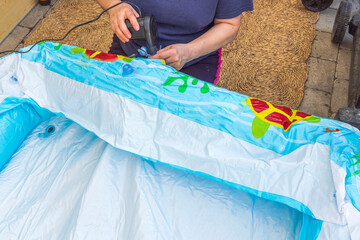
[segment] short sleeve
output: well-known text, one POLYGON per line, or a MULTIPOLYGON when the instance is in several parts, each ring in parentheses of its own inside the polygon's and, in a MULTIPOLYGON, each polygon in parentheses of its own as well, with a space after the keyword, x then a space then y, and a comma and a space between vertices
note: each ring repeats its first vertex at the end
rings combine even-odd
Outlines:
POLYGON ((228 19, 236 17, 242 14, 243 12, 248 11, 252 11, 253 9, 253 1, 251 0, 219 0, 218 3, 215 18, 220 19, 228 19))

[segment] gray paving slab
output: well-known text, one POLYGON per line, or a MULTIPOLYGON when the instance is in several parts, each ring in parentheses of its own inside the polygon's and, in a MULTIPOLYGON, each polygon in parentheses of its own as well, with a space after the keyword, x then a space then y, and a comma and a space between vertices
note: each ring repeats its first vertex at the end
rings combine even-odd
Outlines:
POLYGON ((316 23, 315 28, 316 30, 324 32, 328 32, 331 33, 337 10, 336 9, 328 8, 320 13, 318 22, 316 23))
POLYGON ((334 0, 330 7, 330 8, 334 9, 338 9, 339 6, 342 0, 334 0))
POLYGON ((329 118, 334 119, 336 118, 337 113, 332 113, 329 118))
POLYGON ((50 5, 46 6, 43 6, 39 4, 36 4, 36 5, 26 16, 20 23, 19 25, 22 26, 27 27, 31 29, 32 28, 42 19, 43 19, 44 15, 49 11, 51 6, 50 5))
POLYGON ((334 82, 334 89, 332 93, 331 104, 331 112, 335 113, 341 108, 346 107, 348 106, 347 95, 348 97, 349 82, 348 80, 340 79, 336 79, 334 82))
POLYGON ((359 11, 360 7, 359 0, 333 0, 333 2, 330 7, 330 8, 334 9, 338 9, 339 6, 342 1, 347 1, 352 3, 352 14, 357 13, 355 12, 359 11))
POLYGON ((41 25, 41 21, 40 21, 35 25, 36 26, 32 28, 28 35, 24 38, 24 43, 26 40, 26 39, 32 35, 34 31, 36 31, 37 28, 41 25))
POLYGON ((2 43, 0 46, 0 51, 13 50, 19 45, 30 31, 30 29, 21 26, 17 26, 2 43))
POLYGON ((18 50, 24 47, 24 45, 25 44, 21 43, 15 48, 16 51, 20 51, 18 50))
POLYGON ((353 37, 352 35, 348 33, 348 29, 347 27, 346 33, 343 40, 340 45, 340 48, 343 49, 351 50, 353 45, 353 37))
POLYGON ((328 60, 319 59, 319 58, 310 57, 308 62, 309 66, 309 70, 308 79, 305 85, 306 87, 315 89, 329 93, 331 93, 333 85, 336 63, 328 60))
POLYGON ((313 42, 311 56, 314 57, 332 61, 336 61, 337 60, 338 50, 339 45, 332 42, 331 39, 331 33, 317 31, 315 40, 313 42))
POLYGON ((59 1, 57 0, 51 0, 50 5, 53 6, 59 1))
POLYGON ((350 73, 351 57, 351 51, 347 49, 339 49, 338 60, 337 59, 336 72, 335 77, 338 79, 344 79, 348 80, 349 78, 350 73))
POLYGON ((330 109, 331 95, 328 93, 314 89, 308 87, 305 91, 302 103, 299 107, 299 110, 309 114, 311 114, 322 117, 329 117, 330 115, 330 109))

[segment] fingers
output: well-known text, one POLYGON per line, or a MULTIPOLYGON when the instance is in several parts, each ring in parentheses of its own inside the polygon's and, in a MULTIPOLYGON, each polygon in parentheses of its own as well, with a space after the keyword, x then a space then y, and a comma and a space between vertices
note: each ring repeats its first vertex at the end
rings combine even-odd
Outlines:
POLYGON ((176 49, 174 49, 170 46, 160 50, 154 55, 148 58, 157 59, 163 59, 167 65, 171 66, 176 69, 179 70, 181 69, 180 64, 181 66, 181 60, 178 53, 177 53, 176 49))
POLYGON ((140 17, 138 13, 138 12, 133 9, 133 12, 137 19, 138 18, 140 17))
POLYGON ((110 15, 110 23, 113 30, 120 40, 124 43, 129 42, 130 38, 131 38, 131 34, 128 28, 125 23, 125 20, 128 19, 137 32, 140 28, 139 24, 136 18, 140 15, 130 6, 125 6, 127 7, 119 8, 117 12, 110 15))
POLYGON ((181 67, 179 62, 174 62, 172 63, 168 63, 166 64, 176 69, 177 70, 179 70, 183 67, 181 67))
POLYGON ((171 65, 175 64, 180 62, 180 58, 177 56, 171 56, 171 57, 164 59, 166 63, 166 64, 171 65))
POLYGON ((118 23, 120 29, 125 39, 125 42, 128 42, 131 37, 131 34, 125 23, 125 19, 123 15, 119 20, 118 23))
POLYGON ((139 24, 136 18, 136 16, 133 11, 131 14, 127 16, 127 17, 132 25, 137 32, 140 28, 139 24))
POLYGON ((163 59, 165 60, 171 58, 173 56, 178 56, 176 49, 172 48, 172 46, 168 46, 168 47, 162 49, 157 52, 153 57, 154 58, 163 59))
POLYGON ((115 21, 111 21, 111 25, 113 30, 118 37, 122 42, 126 42, 127 40, 127 39, 122 32, 120 28, 117 20, 113 20, 115 21))

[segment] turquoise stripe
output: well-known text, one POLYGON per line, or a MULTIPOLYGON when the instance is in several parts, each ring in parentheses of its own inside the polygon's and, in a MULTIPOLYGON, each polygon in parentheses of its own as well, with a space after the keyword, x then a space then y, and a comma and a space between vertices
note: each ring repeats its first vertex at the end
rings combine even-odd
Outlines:
POLYGON ((0 103, 0 167, 0 171, 4 168, 10 159, 12 155, 16 152, 19 147, 26 138, 33 128, 37 126, 41 122, 45 120, 52 115, 50 112, 37 106, 35 102, 29 99, 20 99, 10 97, 12 98, 7 98, 0 103))
POLYGON ((112 63, 89 59, 82 53, 72 54, 71 50, 73 46, 62 45, 59 51, 53 48, 58 44, 44 43, 33 50, 28 54, 23 54, 22 57, 27 60, 43 64, 47 69, 69 78, 130 99, 149 106, 154 107, 178 116, 221 131, 226 132, 237 138, 251 143, 260 147, 268 149, 280 154, 288 154, 302 146, 316 142, 328 144, 331 134, 324 134, 325 128, 340 128, 335 120, 322 119, 322 123, 309 123, 302 121, 292 126, 291 130, 285 132, 280 128, 272 126, 260 140, 253 137, 251 126, 255 116, 246 102, 247 96, 225 90, 209 84, 209 93, 201 93, 204 82, 200 81, 192 85, 194 79, 189 79, 187 88, 184 93, 179 93, 179 86, 183 84, 183 80, 177 80, 168 86, 163 86, 166 80, 170 76, 184 77, 186 75, 175 73, 171 67, 165 67, 158 61, 153 61, 142 59, 132 61, 130 65, 133 70, 132 74, 124 74, 124 67, 130 64, 121 60, 112 63))
POLYGON ((305 214, 303 216, 303 221, 301 230, 299 236, 298 240, 316 240, 321 232, 323 221, 319 220, 305 214))
POLYGON ((333 136, 331 139, 330 146, 332 150, 330 156, 331 160, 341 167, 345 169, 347 175, 352 177, 345 177, 345 188, 348 195, 352 203, 357 210, 360 211, 360 174, 352 176, 350 175, 360 170, 360 164, 354 164, 357 160, 357 158, 353 157, 360 153, 360 136, 352 132, 344 136, 333 136))
MULTIPOLYGON (((252 126, 255 116, 246 102, 247 96, 209 85, 209 92, 204 94, 200 92, 205 83, 190 78, 185 92, 182 80, 177 80, 167 86, 163 85, 169 77, 184 77, 184 74, 175 73, 172 68, 163 66, 159 61, 140 59, 134 60, 130 63, 122 60, 112 63, 90 59, 81 53, 73 54, 71 50, 73 46, 62 45, 58 51, 54 48, 59 44, 45 43, 36 47, 29 54, 22 54, 22 58, 31 61, 42 64, 49 70, 74 80, 127 98, 148 106, 160 109, 185 119, 196 122, 205 126, 228 133, 237 138, 263 148, 285 155, 290 153, 302 146, 317 143, 329 145, 331 150, 330 156, 331 160, 348 171, 352 171, 360 166, 349 167, 347 163, 350 154, 360 153, 359 135, 355 134, 353 130, 346 129, 340 125, 344 124, 330 119, 321 119, 321 123, 309 123, 302 121, 292 126, 290 130, 285 132, 280 128, 271 126, 262 138, 256 139, 252 133, 252 126), (329 133, 323 132, 327 129, 334 130, 338 128, 339 132, 329 133)), ((355 207, 360 210, 360 196, 358 182, 359 175, 346 180, 346 189, 355 207)))
MULTIPOLYGON (((3 169, 10 158, 16 151, 34 127, 35 127, 41 122, 52 116, 53 114, 43 108, 39 107, 33 100, 29 99, 7 98, 0 104, 0 129, 2 134, 0 136, 0 169, 3 169)), ((239 184, 224 180, 202 172, 194 171, 189 169, 142 156, 135 153, 131 153, 137 155, 146 160, 157 163, 169 166, 176 169, 195 174, 208 178, 229 186, 260 197, 285 204, 313 217, 315 217, 307 206, 298 201, 291 198, 280 195, 259 191, 239 184)))
POLYGON ((314 218, 315 218, 314 214, 311 211, 306 205, 294 199, 285 196, 261 191, 248 187, 216 177, 206 173, 197 171, 193 171, 193 170, 172 164, 164 162, 159 161, 154 159, 142 156, 135 153, 131 153, 137 155, 146 160, 156 163, 165 165, 182 171, 198 175, 221 183, 234 188, 254 195, 259 197, 277 202, 282 203, 299 211, 314 218))

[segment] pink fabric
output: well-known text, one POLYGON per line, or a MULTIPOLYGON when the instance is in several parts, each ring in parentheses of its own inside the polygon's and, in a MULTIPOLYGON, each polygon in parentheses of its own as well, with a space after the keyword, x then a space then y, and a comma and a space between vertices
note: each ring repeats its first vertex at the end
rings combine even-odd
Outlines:
POLYGON ((214 82, 214 85, 217 85, 217 80, 218 82, 220 74, 222 59, 222 49, 221 47, 218 51, 218 57, 219 55, 218 63, 218 67, 216 75, 216 78, 214 82))

